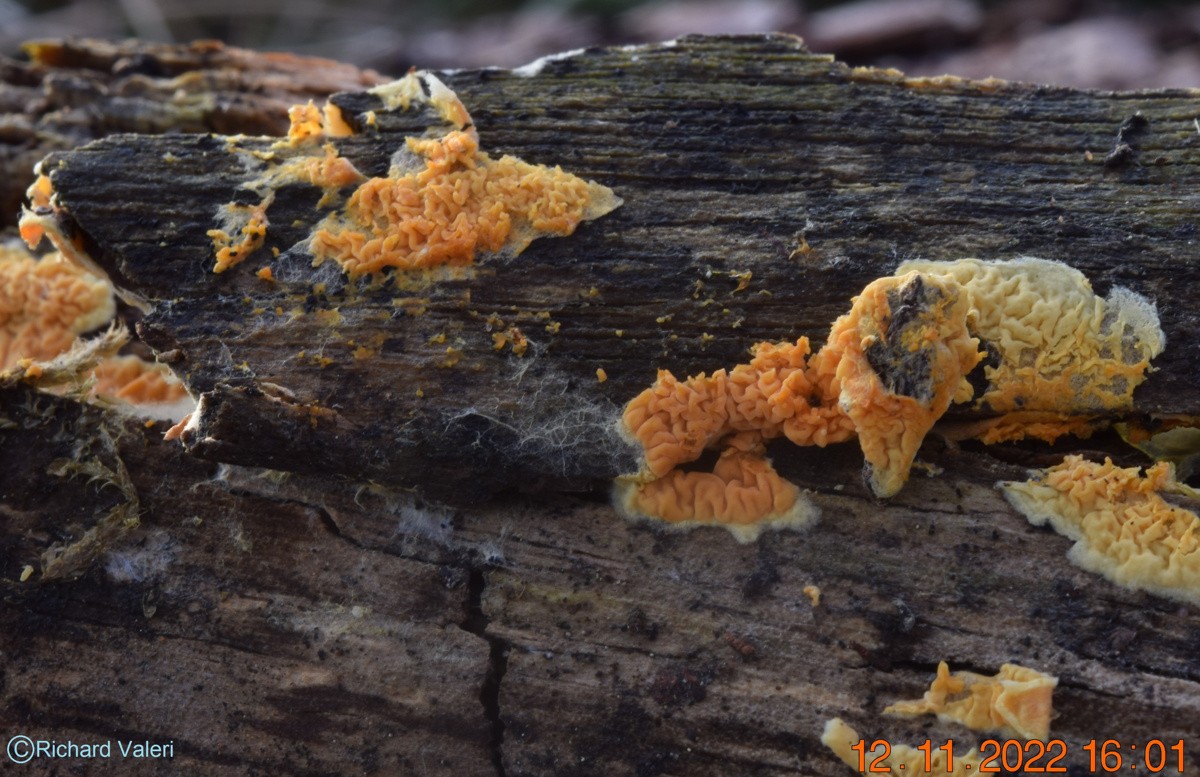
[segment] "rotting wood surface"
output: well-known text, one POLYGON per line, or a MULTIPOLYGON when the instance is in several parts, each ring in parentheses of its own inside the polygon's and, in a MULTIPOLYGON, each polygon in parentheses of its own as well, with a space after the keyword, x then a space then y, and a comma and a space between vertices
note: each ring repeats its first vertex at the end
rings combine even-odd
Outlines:
MULTIPOLYGON (((685 39, 672 46, 589 52, 548 62, 525 75, 478 70, 446 76, 477 120, 483 148, 565 168, 613 187, 626 205, 568 238, 537 241, 515 261, 480 266, 476 278, 424 288, 425 314, 388 320, 397 345, 364 366, 331 344, 325 370, 279 358, 329 336, 310 315, 246 326, 244 297, 263 298, 252 261, 221 276, 211 275, 211 215, 237 185, 219 139, 119 137, 57 159, 54 185, 116 281, 152 302, 139 331, 160 350, 177 350, 182 374, 214 403, 207 444, 186 453, 151 430, 72 403, 7 388, 0 456, 5 473, 4 577, 11 581, 51 543, 69 541, 123 498, 114 489, 46 474, 53 459, 122 460, 143 506, 142 522, 78 581, 6 586, 4 729, 47 738, 122 736, 176 741, 175 763, 134 765, 145 772, 459 774, 849 774, 818 741, 824 720, 841 715, 870 739, 972 743, 980 737, 931 720, 903 721, 878 715, 890 702, 920 696, 938 661, 988 674, 1010 660, 1059 676, 1052 735, 1066 741, 1073 773, 1087 773, 1083 744, 1094 739, 1187 741, 1187 774, 1199 774, 1200 616, 1196 609, 1120 589, 1069 564, 1066 539, 1028 525, 991 486, 1071 450, 1119 451, 1112 440, 987 448, 927 442, 920 458, 941 469, 879 505, 862 488, 858 447, 771 448, 780 473, 812 491, 824 518, 806 533, 780 532, 741 546, 720 529, 668 535, 622 521, 607 503, 605 480, 626 464, 603 440, 618 408, 666 366, 680 375, 736 364, 754 341, 822 336, 856 291, 904 258, 1044 256, 1082 268, 1100 292, 1118 282, 1157 300, 1169 345, 1135 398, 1139 412, 1196 415, 1195 229, 1194 96, 1188 92, 1106 95, 1036 87, 901 80, 883 72, 853 72, 784 38, 685 39), (255 385, 267 382, 337 412, 339 426, 316 428, 262 412, 285 403, 255 385), (523 358, 494 352, 484 321, 493 312, 522 326, 536 346, 523 358), (491 498, 453 511, 419 504, 402 487, 416 481, 430 491, 491 498), (440 332, 461 339, 462 366, 438 369, 429 339, 440 332), (1109 162, 1120 127, 1139 111, 1145 120, 1109 162), (562 325, 553 338, 528 324, 540 310, 562 325), (183 162, 169 173, 146 161, 169 150, 183 162), (579 493, 531 492, 568 476, 579 493), (823 589, 814 608, 802 588, 823 589)), ((309 302, 340 305, 346 321, 337 338, 360 339, 370 293, 309 302)), ((349 138, 342 153, 374 172, 397 144, 349 138)), ((366 95, 334 98, 351 115, 375 106, 366 95)), ((413 131, 379 114, 383 136, 413 131)))
POLYGON ((72 148, 111 133, 213 132, 276 135, 287 132, 287 107, 313 99, 320 100, 337 91, 365 88, 384 81, 378 74, 328 60, 284 54, 267 54, 225 46, 215 41, 201 41, 184 47, 129 41, 118 43, 86 39, 69 41, 46 40, 27 44, 28 61, 0 59, 0 225, 15 225, 24 191, 34 178, 33 166, 51 151, 72 148))

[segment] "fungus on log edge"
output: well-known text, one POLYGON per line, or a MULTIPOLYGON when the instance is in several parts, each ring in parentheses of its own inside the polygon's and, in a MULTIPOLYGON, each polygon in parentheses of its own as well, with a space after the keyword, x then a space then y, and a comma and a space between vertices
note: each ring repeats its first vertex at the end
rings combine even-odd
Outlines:
MULTIPOLYGON (((112 287, 106 280, 92 276, 54 252, 38 259, 16 244, 0 245, 0 372, 16 367, 37 383, 48 367, 47 362, 62 357, 84 341, 80 338, 112 321, 116 313, 112 287)), ((116 402, 140 416, 175 420, 190 410, 192 403, 181 383, 165 367, 131 355, 108 355, 74 375, 74 383, 86 390, 86 396, 116 402)))

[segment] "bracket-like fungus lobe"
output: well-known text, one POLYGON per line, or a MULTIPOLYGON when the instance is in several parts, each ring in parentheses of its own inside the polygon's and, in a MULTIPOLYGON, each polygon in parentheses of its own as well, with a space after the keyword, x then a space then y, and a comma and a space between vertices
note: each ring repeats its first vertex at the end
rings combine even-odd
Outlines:
POLYGON ((1116 583, 1135 590, 1143 590, 1183 602, 1200 603, 1200 515, 1166 500, 1163 493, 1193 498, 1194 491, 1175 482, 1173 467, 1164 461, 1149 467, 1143 477, 1137 468, 1116 467, 1109 458, 1102 465, 1073 455, 1025 482, 1003 482, 999 484, 1008 501, 1035 526, 1050 524, 1056 531, 1075 541, 1067 555, 1073 562, 1116 583))
POLYGON ((217 214, 223 225, 211 231, 218 274, 237 264, 263 245, 268 225, 267 213, 275 187, 288 183, 304 182, 327 190, 318 207, 341 202, 340 188, 357 185, 343 207, 332 210, 314 229, 307 244, 315 265, 335 260, 352 279, 389 269, 410 270, 469 265, 482 255, 518 255, 533 239, 545 235, 569 236, 582 221, 600 217, 621 204, 610 189, 564 172, 561 168, 530 164, 510 156, 494 159, 479 149, 478 135, 464 106, 452 91, 429 73, 413 73, 392 84, 373 90, 389 110, 406 110, 429 104, 447 126, 431 129, 428 137, 406 137, 402 148, 394 154, 388 176, 367 179, 326 140, 354 132, 337 106, 328 103, 322 112, 311 104, 293 107, 288 139, 277 144, 268 164, 268 171, 252 186, 263 199, 258 206, 227 205, 217 214))
POLYGON ((977 406, 1011 416, 980 431, 985 443, 1030 436, 1052 441, 1058 434, 1087 432, 1077 414, 1106 412, 1131 407, 1133 389, 1144 380, 1151 359, 1162 351, 1166 342, 1153 303, 1122 287, 1114 287, 1106 300, 1096 295, 1084 274, 1062 263, 1029 257, 986 263, 973 258, 949 262, 911 262, 901 265, 897 272, 916 271, 960 285, 972 311, 971 330, 989 351, 983 372, 989 386, 977 400, 977 406))
POLYGON ((886 754, 877 749, 865 748, 863 758, 853 747, 864 740, 857 731, 839 718, 834 718, 826 722, 821 739, 822 743, 832 750, 840 759, 854 770, 866 774, 882 770, 893 775, 937 775, 941 777, 970 777, 979 773, 981 762, 978 752, 973 749, 961 755, 956 753, 949 764, 946 752, 943 748, 933 748, 929 754, 928 769, 926 769, 927 752, 904 744, 890 744, 886 754))
MULTIPOLYGON (((745 528, 797 515, 800 494, 780 479, 761 456, 762 441, 784 436, 796 444, 821 446, 858 437, 865 456, 867 482, 878 496, 890 496, 902 488, 923 437, 952 402, 970 399, 971 388, 965 377, 982 356, 966 328, 967 308, 955 285, 915 273, 873 281, 853 302, 851 311, 834 322, 826 346, 810 358, 807 337, 790 344, 759 343, 750 363, 681 381, 661 370, 656 383, 629 402, 622 417, 625 430, 644 448, 644 472, 618 481, 617 503, 628 515, 660 518, 676 524, 713 523, 739 528, 739 536, 754 536, 745 528), (682 472, 675 467, 697 459, 706 448, 719 445, 727 448, 713 473, 682 472)), ((807 504, 799 512, 810 516, 816 510, 807 504)))
POLYGON ((824 445, 857 436, 864 454, 866 482, 877 497, 891 496, 903 487, 923 437, 951 404, 970 401, 974 392, 966 376, 983 360, 988 387, 976 405, 1002 415, 969 426, 968 434, 988 442, 1033 437, 1050 441, 1065 433, 1088 435, 1100 422, 1095 415, 1125 408, 1165 341, 1153 304, 1131 291, 1115 287, 1107 299, 1096 296, 1082 273, 1056 262, 1028 257, 1007 261, 910 262, 898 268, 897 275, 872 281, 854 301, 850 312, 835 321, 825 346, 810 358, 806 337, 793 344, 757 344, 750 363, 681 381, 663 370, 654 385, 627 403, 622 426, 644 449, 643 471, 617 480, 617 504, 631 516, 660 518, 676 524, 717 523, 742 527, 779 518, 796 504, 766 460, 754 463, 754 480, 746 475, 755 442, 784 436, 798 445, 824 445), (677 471, 708 448, 721 446, 739 434, 738 452, 711 474, 677 471))
POLYGON ((939 663, 937 675, 922 699, 899 702, 886 708, 883 713, 904 716, 916 716, 929 713, 936 714, 941 721, 961 724, 973 730, 996 732, 1012 737, 1045 741, 1048 737, 1052 713, 1052 693, 1057 684, 1057 678, 1014 664, 1003 664, 996 675, 991 677, 964 671, 951 674, 945 661, 939 663))

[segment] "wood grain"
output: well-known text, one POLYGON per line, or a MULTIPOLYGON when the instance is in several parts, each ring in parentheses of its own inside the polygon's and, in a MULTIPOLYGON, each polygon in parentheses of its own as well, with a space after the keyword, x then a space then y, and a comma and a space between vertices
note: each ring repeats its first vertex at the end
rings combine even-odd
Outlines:
MULTIPOLYGON (((1090 739, 1187 741, 1187 774, 1200 774, 1200 610, 1115 587, 1067 562, 1068 541, 1017 516, 992 485, 1073 451, 1138 459, 1112 436, 1041 446, 954 445, 932 434, 919 457, 934 467, 885 504, 868 497, 856 445, 770 448, 781 474, 812 492, 823 519, 808 531, 770 533, 748 546, 715 529, 676 534, 621 520, 608 504, 608 478, 628 465, 629 452, 608 437, 618 409, 663 367, 682 374, 736 364, 754 341, 823 336, 854 292, 904 259, 1039 255, 1080 267, 1101 293, 1116 282, 1156 299, 1169 345, 1135 398, 1138 413, 1196 415, 1196 147, 1192 92, 1105 94, 1009 84, 909 81, 881 71, 855 72, 784 37, 688 38, 667 46, 591 51, 547 62, 533 74, 478 70, 445 75, 474 116, 485 149, 563 168, 615 188, 625 206, 564 239, 539 240, 513 262, 481 264, 474 276, 401 291, 338 288, 313 301, 298 242, 314 217, 305 197, 278 201, 282 267, 279 291, 264 291, 253 260, 222 276, 211 275, 211 215, 241 181, 220 138, 117 136, 54 158, 49 165, 62 201, 115 281, 151 301, 138 330, 211 403, 202 436, 185 451, 139 423, 8 386, 0 442, 3 501, 2 730, 49 737, 122 735, 176 739, 174 764, 135 764, 128 773, 232 774, 849 775, 818 740, 824 720, 840 715, 871 739, 973 743, 981 738, 944 723, 883 718, 885 705, 922 694, 939 660, 988 675, 1012 661, 1059 676, 1052 735, 1068 743, 1070 774, 1088 774, 1081 746, 1090 739), (122 458, 143 505, 142 522, 73 582, 14 582, 52 542, 69 542, 120 498, 111 490, 47 474, 50 460, 81 455, 122 458), (495 352, 483 320, 493 312, 518 323, 536 345, 524 359, 495 352), (385 327, 389 339, 377 360, 356 364, 344 344, 385 327), (324 338, 333 363, 324 370, 283 358, 324 338), (449 370, 428 338, 440 332, 461 341, 465 359, 449 370), (1148 122, 1109 165, 1120 125, 1139 111, 1148 122), (311 309, 337 305, 346 320, 337 333, 323 332, 311 309), (248 318, 246 308, 276 303, 306 315, 248 318), (395 296, 419 298, 425 314, 390 316, 395 296), (117 451, 75 447, 106 427, 117 451), (556 336, 534 328, 537 310, 562 323, 556 336), (168 150, 182 161, 168 171, 153 161, 168 150), (133 575, 118 559, 147 558, 133 575), (731 271, 754 273, 742 292, 731 271), (802 591, 819 585, 819 607, 802 591)), ((380 135, 345 139, 339 148, 365 170, 377 170, 412 124, 380 112, 380 135)), ((368 94, 333 98, 351 114, 379 107, 368 94)))

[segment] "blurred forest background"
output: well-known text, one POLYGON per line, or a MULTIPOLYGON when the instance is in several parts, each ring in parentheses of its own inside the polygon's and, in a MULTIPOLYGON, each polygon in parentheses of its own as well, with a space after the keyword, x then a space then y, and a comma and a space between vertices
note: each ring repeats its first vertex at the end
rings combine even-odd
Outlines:
POLYGON ((815 51, 831 52, 850 63, 898 67, 911 75, 953 74, 972 77, 997 77, 1088 88, 1200 87, 1200 7, 1180 3, 1084 0, 751 0, 539 0, 496 2, 475 0, 80 0, 0 0, 0 45, 4 54, 19 55, 19 44, 27 39, 68 36, 129 37, 178 42, 211 37, 238 46, 324 56, 397 76, 412 66, 427 68, 514 67, 549 53, 590 46, 660 41, 688 33, 739 33, 782 31, 801 35, 815 51))

